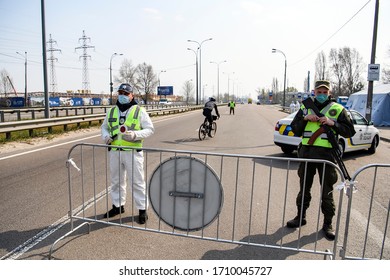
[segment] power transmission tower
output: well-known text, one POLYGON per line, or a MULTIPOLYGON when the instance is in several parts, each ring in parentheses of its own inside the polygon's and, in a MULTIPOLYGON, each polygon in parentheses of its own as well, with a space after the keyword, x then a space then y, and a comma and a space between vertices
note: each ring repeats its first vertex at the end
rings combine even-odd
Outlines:
POLYGON ((83 62, 82 85, 82 89, 84 93, 88 93, 89 91, 89 80, 88 69, 87 58, 91 58, 91 56, 87 54, 87 50, 90 48, 96 48, 93 46, 91 46, 86 43, 89 42, 90 42, 90 37, 88 37, 85 35, 85 31, 83 29, 83 35, 80 39, 79 37, 79 43, 81 40, 82 44, 80 47, 76 47, 75 50, 80 49, 84 50, 83 51, 83 54, 78 58, 83 58, 83 62))
POLYGON ((48 44, 48 48, 47 52, 50 52, 48 60, 50 64, 51 81, 50 86, 52 94, 53 97, 57 92, 57 87, 56 74, 54 64, 55 61, 59 61, 58 60, 55 56, 54 58, 54 52, 61 52, 61 50, 59 49, 54 48, 54 44, 55 45, 58 43, 52 39, 51 34, 49 34, 49 41, 46 43, 48 44))

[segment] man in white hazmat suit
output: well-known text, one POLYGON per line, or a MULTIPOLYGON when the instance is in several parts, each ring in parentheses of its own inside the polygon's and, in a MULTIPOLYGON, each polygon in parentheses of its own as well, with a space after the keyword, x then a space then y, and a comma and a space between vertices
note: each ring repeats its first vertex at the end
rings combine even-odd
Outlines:
POLYGON ((293 100, 290 105, 290 113, 294 113, 296 110, 295 104, 293 100))
POLYGON ((144 176, 144 161, 142 148, 143 140, 154 133, 154 126, 148 114, 144 108, 138 105, 134 98, 132 85, 124 83, 119 86, 118 91, 118 100, 115 107, 113 107, 108 111, 101 128, 102 138, 106 145, 121 146, 121 148, 110 147, 109 157, 110 163, 111 189, 112 209, 105 214, 104 218, 112 217, 125 212, 124 206, 126 202, 126 193, 127 181, 129 182, 129 186, 132 193, 135 206, 139 211, 139 223, 144 224, 148 218, 146 210, 148 206, 147 201, 146 186, 144 176))

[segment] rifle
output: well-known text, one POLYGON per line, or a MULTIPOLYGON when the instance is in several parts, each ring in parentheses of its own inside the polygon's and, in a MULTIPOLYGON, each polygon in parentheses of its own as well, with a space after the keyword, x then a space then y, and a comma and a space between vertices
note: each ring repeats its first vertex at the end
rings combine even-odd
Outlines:
MULTIPOLYGON (((321 127, 325 130, 323 131, 327 134, 328 140, 331 144, 332 148, 332 153, 343 174, 344 178, 350 181, 352 179, 351 178, 342 160, 342 154, 339 148, 338 141, 335 135, 331 129, 328 125, 321 125, 321 127)), ((323 117, 324 115, 319 110, 314 103, 312 99, 310 97, 302 101, 306 108, 310 109, 319 117, 323 117)))

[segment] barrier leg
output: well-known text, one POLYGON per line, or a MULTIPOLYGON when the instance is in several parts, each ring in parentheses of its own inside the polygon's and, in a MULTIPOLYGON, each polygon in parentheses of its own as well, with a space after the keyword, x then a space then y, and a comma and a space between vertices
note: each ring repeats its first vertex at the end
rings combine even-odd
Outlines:
POLYGON ((63 239, 71 234, 76 231, 83 226, 87 224, 88 226, 88 235, 90 232, 90 223, 88 222, 84 222, 75 228, 64 235, 62 236, 53 243, 51 247, 49 252, 49 256, 48 259, 51 260, 52 258, 52 253, 56 244, 63 239))

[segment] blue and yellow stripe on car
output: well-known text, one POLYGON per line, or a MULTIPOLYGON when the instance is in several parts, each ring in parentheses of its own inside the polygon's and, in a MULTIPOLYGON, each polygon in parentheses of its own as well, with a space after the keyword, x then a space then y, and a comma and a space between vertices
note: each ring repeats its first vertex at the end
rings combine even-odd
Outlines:
POLYGON ((279 134, 289 136, 295 136, 295 135, 292 131, 292 129, 290 125, 287 125, 283 124, 285 125, 280 125, 279 128, 279 134))
POLYGON ((368 149, 371 145, 371 143, 367 143, 357 144, 353 143, 352 138, 348 138, 347 140, 347 144, 348 148, 352 149, 355 148, 359 148, 363 146, 366 146, 368 149))

